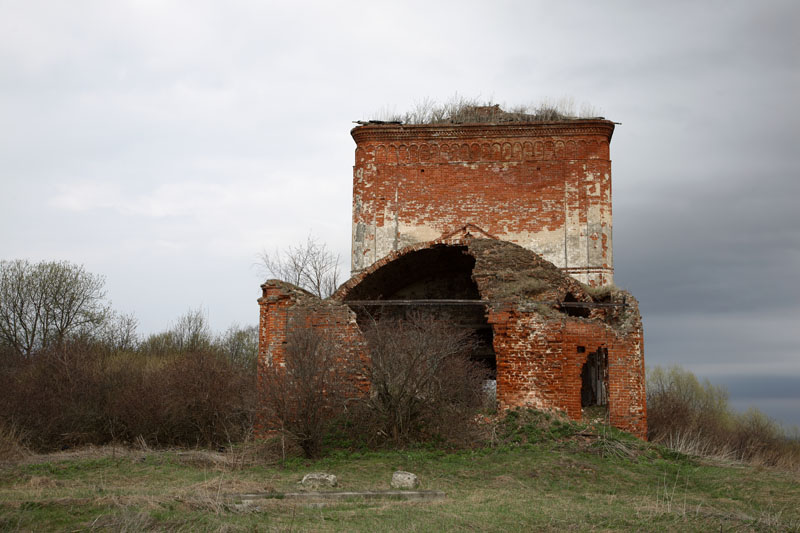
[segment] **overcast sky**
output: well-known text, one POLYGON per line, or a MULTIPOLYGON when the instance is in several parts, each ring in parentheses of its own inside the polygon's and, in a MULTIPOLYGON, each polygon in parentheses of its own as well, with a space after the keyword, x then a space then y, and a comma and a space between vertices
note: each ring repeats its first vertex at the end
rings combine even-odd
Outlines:
POLYGON ((214 329, 257 323, 260 274, 254 267, 259 252, 303 241, 310 232, 341 254, 344 270, 349 271, 353 147, 351 121, 406 110, 427 98, 445 102, 456 94, 511 105, 569 98, 619 123, 611 144, 616 282, 641 300, 648 366, 678 364, 729 389, 735 407, 754 405, 785 422, 800 425, 800 188, 800 7, 797 1, 545 2, 529 1, 277 2, 0 0, 0 258, 66 259, 106 276, 108 295, 117 311, 136 313, 143 334, 161 330, 190 309, 204 308, 214 329))

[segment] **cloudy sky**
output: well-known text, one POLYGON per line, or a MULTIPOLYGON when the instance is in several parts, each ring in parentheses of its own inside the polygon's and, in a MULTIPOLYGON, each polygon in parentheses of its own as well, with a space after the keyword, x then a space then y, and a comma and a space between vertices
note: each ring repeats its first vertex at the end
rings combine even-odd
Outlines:
POLYGON ((679 365, 728 388, 735 407, 754 405, 785 422, 800 425, 800 215, 795 205, 800 199, 800 6, 796 1, 548 2, 529 1, 280 2, 0 0, 0 258, 67 259, 106 276, 108 296, 119 311, 136 313, 143 334, 161 330, 189 309, 204 308, 214 329, 256 323, 260 276, 254 265, 260 251, 303 241, 310 231, 349 262, 353 142, 349 134, 353 120, 406 110, 425 99, 446 101, 456 94, 511 105, 563 99, 593 106, 602 115, 619 123, 612 141, 616 283, 637 295, 645 321, 647 365, 679 365))

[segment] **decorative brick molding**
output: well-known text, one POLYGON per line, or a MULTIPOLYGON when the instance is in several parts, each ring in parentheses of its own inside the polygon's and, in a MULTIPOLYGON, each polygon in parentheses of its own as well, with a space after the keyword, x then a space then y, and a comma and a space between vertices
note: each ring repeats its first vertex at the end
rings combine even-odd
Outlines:
POLYGON ((604 136, 608 143, 614 132, 614 122, 602 119, 579 119, 565 121, 545 122, 486 124, 482 123, 468 124, 431 124, 415 125, 386 123, 361 125, 352 129, 351 134, 358 145, 363 142, 390 141, 401 139, 485 139, 499 136, 508 137, 582 136, 587 134, 604 136))

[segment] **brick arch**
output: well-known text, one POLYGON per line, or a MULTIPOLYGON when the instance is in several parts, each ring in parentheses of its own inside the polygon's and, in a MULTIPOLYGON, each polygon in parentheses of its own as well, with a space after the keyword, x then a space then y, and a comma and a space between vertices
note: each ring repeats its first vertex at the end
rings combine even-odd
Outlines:
MULTIPOLYGON (((445 321, 471 331, 473 340, 470 357, 487 369, 489 379, 495 379, 497 365, 493 345, 493 329, 488 320, 488 302, 483 298, 473 276, 476 260, 468 245, 468 237, 457 237, 452 233, 436 241, 410 246, 394 254, 370 268, 337 292, 333 297, 349 307, 356 313, 358 324, 368 324, 379 317, 404 318, 411 312, 421 312, 432 319, 445 321)), ((464 226, 462 235, 469 232, 464 226)))
POLYGON ((388 254, 348 280, 332 295, 331 299, 342 302, 355 299, 351 294, 355 291, 360 292, 365 289, 356 289, 363 283, 373 283, 367 280, 375 276, 387 275, 385 272, 378 274, 385 267, 392 269, 396 268, 394 261, 427 249, 438 249, 444 246, 459 246, 463 253, 473 255, 469 250, 469 245, 476 237, 480 239, 491 239, 499 242, 497 238, 474 224, 468 223, 452 231, 444 233, 438 238, 434 240, 412 244, 388 254))
POLYGON ((365 349, 360 326, 365 312, 400 313, 409 306, 432 310, 434 314, 471 328, 483 335, 481 347, 487 351, 475 350, 472 357, 490 365, 496 377, 497 406, 502 409, 524 406, 562 411, 577 420, 587 404, 606 404, 610 424, 645 438, 646 416, 642 331, 637 302, 628 294, 615 288, 595 294, 536 253, 512 243, 494 238, 469 224, 434 241, 416 244, 391 253, 345 283, 330 299, 320 300, 308 295, 290 293, 289 289, 263 285, 260 357, 266 361, 270 349, 280 349, 281 326, 274 320, 292 306, 310 310, 320 327, 333 328, 357 350, 365 349), (567 304, 587 304, 590 310, 571 307, 567 304), (459 302, 437 303, 436 299, 455 299, 459 302), (594 376, 586 368, 601 369, 594 376))
POLYGON ((351 300, 374 300, 403 298, 408 299, 430 299, 443 298, 480 299, 479 291, 472 278, 472 271, 475 265, 475 259, 464 244, 438 242, 434 241, 410 246, 389 255, 343 285, 331 298, 346 303, 351 300), (432 285, 438 282, 447 285, 438 290, 432 285))

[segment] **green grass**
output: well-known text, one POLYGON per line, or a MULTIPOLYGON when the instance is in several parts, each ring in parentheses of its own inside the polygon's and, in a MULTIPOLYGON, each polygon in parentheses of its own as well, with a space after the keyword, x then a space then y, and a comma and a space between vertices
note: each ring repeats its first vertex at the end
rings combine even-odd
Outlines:
POLYGON ((577 435, 573 426, 554 423, 547 436, 537 420, 525 419, 504 428, 512 434, 501 447, 452 452, 427 448, 388 451, 334 452, 319 460, 260 461, 247 447, 221 453, 198 450, 151 451, 107 447, 25 458, 0 467, 0 530, 197 531, 337 531, 560 531, 565 530, 800 531, 800 474, 733 464, 714 464, 614 434, 604 438, 577 435), (277 497, 250 508, 237 507, 231 495, 248 492, 295 492, 304 473, 322 470, 337 474, 342 490, 387 490, 393 470, 410 470, 419 476, 422 489, 444 490, 447 499, 427 504, 396 501, 346 501, 320 507, 277 497))

